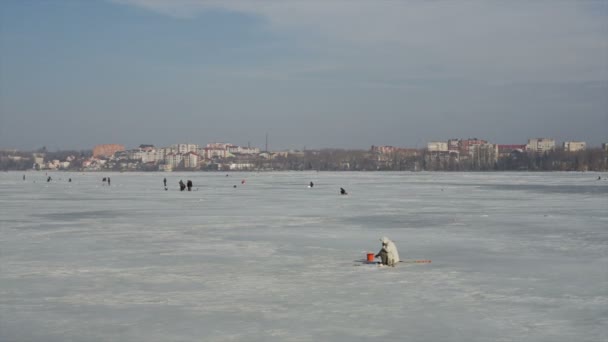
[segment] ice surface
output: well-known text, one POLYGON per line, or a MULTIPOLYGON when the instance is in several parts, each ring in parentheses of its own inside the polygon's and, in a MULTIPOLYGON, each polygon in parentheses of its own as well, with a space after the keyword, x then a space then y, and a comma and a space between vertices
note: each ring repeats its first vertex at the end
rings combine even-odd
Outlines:
POLYGON ((0 341, 484 341, 608 341, 608 182, 591 173, 333 173, 319 172, 247 173, 161 173, 49 173, 54 180, 47 184, 45 172, 27 172, 25 182, 19 172, 0 173, 0 341), (379 249, 382 235, 395 241, 402 259, 432 259, 432 264, 401 264, 394 268, 381 268, 354 262, 379 249), (193 180, 195 192, 179 192, 178 180, 193 180), (102 186, 101 178, 111 176, 112 186, 102 186), (340 186, 349 191, 349 196, 339 196, 340 186), (167 177, 169 190, 164 192, 162 178, 167 177))

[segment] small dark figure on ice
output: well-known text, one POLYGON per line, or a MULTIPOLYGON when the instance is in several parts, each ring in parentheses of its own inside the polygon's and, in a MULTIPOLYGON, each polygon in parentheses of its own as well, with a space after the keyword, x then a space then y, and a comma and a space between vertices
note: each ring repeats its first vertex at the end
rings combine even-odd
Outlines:
POLYGON ((314 183, 311 181, 309 185, 310 188, 313 188, 314 187, 314 183))
POLYGON ((340 188, 340 194, 342 195, 346 195, 348 194, 344 188, 340 188))
POLYGON ((52 180, 51 176, 48 176, 47 181, 48 182, 50 182, 52 180))
POLYGON ((179 181, 180 191, 184 191, 186 187, 186 186, 182 180, 179 181))
POLYGON ((109 176, 107 179, 107 183, 109 187, 110 185, 110 181, 111 183, 110 178, 109 176))
POLYGON ((188 180, 187 183, 187 187, 188 191, 191 191, 193 184, 191 180, 188 180))
POLYGON ((164 186, 166 189, 167 183, 167 182, 166 178, 163 179, 164 186))

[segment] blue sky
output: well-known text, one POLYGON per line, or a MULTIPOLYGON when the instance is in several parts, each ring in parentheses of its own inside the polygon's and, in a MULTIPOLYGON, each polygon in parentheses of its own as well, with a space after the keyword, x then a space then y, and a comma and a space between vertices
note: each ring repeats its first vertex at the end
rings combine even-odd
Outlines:
POLYGON ((608 141, 608 1, 602 1, 323 1, 200 1, 196 0, 0 1, 0 148, 85 149, 101 143, 122 143, 130 148, 146 142, 162 146, 177 143, 204 143, 218 141, 263 146, 266 131, 272 148, 369 148, 371 144, 422 147, 430 140, 477 137, 500 143, 525 143, 529 137, 552 137, 558 140, 585 140, 593 146, 608 141))

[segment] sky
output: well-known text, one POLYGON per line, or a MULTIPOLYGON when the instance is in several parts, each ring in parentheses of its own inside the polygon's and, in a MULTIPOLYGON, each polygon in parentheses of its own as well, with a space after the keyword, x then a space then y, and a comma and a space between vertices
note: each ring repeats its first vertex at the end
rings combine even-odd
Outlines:
POLYGON ((0 2, 0 148, 36 149, 45 146, 50 150, 89 149, 98 144, 117 143, 130 148, 143 144, 163 146, 179 143, 225 142, 263 147, 268 133, 270 149, 335 148, 368 149, 372 144, 424 148, 429 141, 476 137, 500 144, 525 144, 529 138, 546 137, 560 141, 581 140, 594 147, 608 141, 608 0, 472 1, 408 0, 290 1, 115 0, 82 1, 4 0, 0 2))

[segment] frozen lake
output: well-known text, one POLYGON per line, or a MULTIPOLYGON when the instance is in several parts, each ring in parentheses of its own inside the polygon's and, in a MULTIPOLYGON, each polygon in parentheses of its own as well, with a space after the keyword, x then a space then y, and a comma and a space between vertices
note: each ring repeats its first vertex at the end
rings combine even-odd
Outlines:
POLYGON ((514 341, 581 342, 608 341, 608 175, 595 173, 351 173, 309 172, 255 173, 171 173, 49 173, 54 180, 47 184, 45 172, 16 172, 0 173, 0 341, 163 341, 514 341), (378 252, 382 235, 396 242, 402 260, 431 259, 432 264, 401 264, 391 269, 357 263, 367 251, 378 252), (177 181, 193 180, 193 192, 179 192, 177 181), (111 176, 111 186, 102 186, 101 178, 111 176), (163 191, 162 178, 167 177, 169 191, 163 191), (340 186, 349 191, 349 196, 339 196, 340 186))

